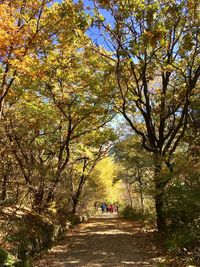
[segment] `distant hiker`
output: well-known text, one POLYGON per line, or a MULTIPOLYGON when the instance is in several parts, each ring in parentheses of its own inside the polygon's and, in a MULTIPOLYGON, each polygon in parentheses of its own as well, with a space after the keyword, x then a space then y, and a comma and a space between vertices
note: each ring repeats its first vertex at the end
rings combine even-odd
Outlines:
POLYGON ((107 209, 107 205, 104 203, 102 203, 101 208, 103 214, 106 210, 107 209))
POLYGON ((111 213, 113 213, 114 209, 114 207, 112 203, 110 206, 111 213))
POLYGON ((105 202, 104 204, 104 212, 106 212, 107 208, 107 204, 105 202))
POLYGON ((102 214, 104 211, 104 204, 102 202, 101 206, 102 214))

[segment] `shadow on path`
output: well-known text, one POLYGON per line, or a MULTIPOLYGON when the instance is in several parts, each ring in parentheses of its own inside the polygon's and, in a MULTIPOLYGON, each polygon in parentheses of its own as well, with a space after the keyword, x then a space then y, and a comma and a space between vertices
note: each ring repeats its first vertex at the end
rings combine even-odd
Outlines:
POLYGON ((78 266, 83 267, 88 266, 92 267, 99 266, 108 266, 112 267, 125 266, 130 266, 141 267, 146 266, 150 267, 156 266, 161 259, 153 242, 153 233, 145 233, 141 231, 141 225, 118 218, 109 216, 100 216, 90 220, 88 222, 75 227, 71 234, 67 236, 63 244, 54 247, 48 254, 43 257, 36 263, 35 267, 65 267, 78 266))

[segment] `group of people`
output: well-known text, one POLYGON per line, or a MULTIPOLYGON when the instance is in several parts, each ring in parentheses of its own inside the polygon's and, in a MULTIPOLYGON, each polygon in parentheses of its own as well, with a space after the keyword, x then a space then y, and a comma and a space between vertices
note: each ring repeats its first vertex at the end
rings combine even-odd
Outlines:
POLYGON ((113 212, 118 213, 118 205, 116 204, 110 204, 102 203, 101 205, 101 209, 102 213, 106 212, 115 213, 113 212))

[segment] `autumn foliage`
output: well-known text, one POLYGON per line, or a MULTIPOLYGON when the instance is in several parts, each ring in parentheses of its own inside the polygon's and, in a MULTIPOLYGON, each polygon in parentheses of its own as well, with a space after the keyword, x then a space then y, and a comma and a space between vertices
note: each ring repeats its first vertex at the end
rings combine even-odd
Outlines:
MULTIPOLYGON (((93 202, 103 201, 103 198, 133 206, 133 196, 139 197, 139 207, 142 214, 153 214, 159 232, 168 233, 173 236, 173 226, 186 228, 192 226, 190 241, 186 242, 191 248, 195 243, 194 238, 199 232, 197 225, 199 199, 196 195, 199 183, 199 124, 200 116, 199 79, 200 75, 199 2, 195 0, 170 1, 166 0, 158 1, 104 1, 94 0, 88 8, 86 3, 69 0, 58 1, 44 0, 1 0, 0 5, 0 167, 1 202, 2 210, 6 207, 23 207, 37 214, 51 214, 62 217, 72 216, 93 210, 93 202), (192 203, 191 199, 198 202, 193 214, 187 214, 193 218, 193 222, 183 215, 192 203), (178 213, 176 212, 182 200, 184 204, 178 213), (145 206, 149 199, 152 204, 145 206)), ((181 242, 175 242, 177 247, 181 247, 182 237, 178 232, 181 242)))

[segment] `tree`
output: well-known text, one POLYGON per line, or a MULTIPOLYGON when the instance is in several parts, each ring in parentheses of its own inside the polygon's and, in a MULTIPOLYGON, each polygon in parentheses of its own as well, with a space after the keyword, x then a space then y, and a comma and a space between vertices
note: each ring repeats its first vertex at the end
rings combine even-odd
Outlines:
POLYGON ((105 129, 100 132, 96 132, 92 135, 88 135, 82 139, 81 143, 80 148, 76 147, 73 157, 74 158, 70 164, 71 168, 69 168, 69 177, 71 188, 72 209, 72 213, 76 213, 77 209, 83 189, 87 181, 91 178, 95 168, 99 162, 103 160, 104 158, 108 157, 108 153, 110 148, 114 141, 115 137, 113 133, 109 128, 105 129), (88 136, 90 141, 88 143, 88 136))
POLYGON ((145 209, 144 204, 145 194, 148 194, 153 191, 152 188, 152 180, 153 162, 148 153, 144 149, 141 145, 138 136, 129 136, 124 140, 119 142, 114 146, 115 160, 120 166, 116 179, 122 180, 126 186, 127 192, 129 197, 130 205, 133 208, 133 202, 132 191, 139 193, 140 201, 140 205, 141 211, 143 214, 145 209))
MULTIPOLYGON (((110 56, 116 81, 115 100, 115 109, 123 115, 133 131, 141 137, 143 147, 148 151, 153 154, 154 159, 155 183, 156 193, 155 198, 158 230, 164 230, 166 225, 163 208, 163 199, 165 188, 168 182, 168 179, 162 180, 161 175, 164 162, 172 171, 172 156, 184 134, 187 127, 190 98, 194 94, 198 87, 198 80, 200 75, 199 56, 200 51, 199 46, 199 40, 198 27, 200 18, 198 13, 199 5, 198 1, 183 1, 108 1, 94 1, 96 5, 98 15, 96 21, 100 30, 105 38, 106 45, 113 52, 112 57, 110 56), (99 14, 101 8, 105 8, 112 18, 110 25, 99 14)), ((108 61, 108 55, 104 56, 108 61)))
POLYGON ((10 96, 7 102, 11 105, 2 121, 4 128, 3 133, 7 139, 11 150, 19 167, 32 199, 32 206, 40 212, 54 200, 58 185, 66 174, 65 170, 68 166, 74 147, 84 140, 83 136, 93 135, 98 134, 113 117, 109 104, 103 99, 99 100, 100 88, 100 84, 104 85, 104 72, 100 70, 105 68, 105 64, 98 55, 93 55, 88 39, 84 33, 85 28, 80 25, 78 34, 74 31, 65 37, 67 33, 65 29, 61 29, 56 35, 57 43, 42 47, 39 52, 40 63, 34 66, 33 72, 38 73, 42 72, 42 75, 36 75, 31 81, 28 72, 20 78, 20 89, 18 84, 13 84, 13 89, 20 90, 20 100, 16 101, 16 96, 10 96), (95 73, 100 72, 98 76, 95 73))
MULTIPOLYGON (((85 28, 86 24, 86 17, 79 11, 82 10, 80 3, 75 5, 72 1, 63 1, 61 4, 55 3, 51 0, 35 0, 27 1, 15 0, 9 1, 1 1, 0 6, 1 27, 0 36, 0 77, 1 81, 0 90, 0 118, 2 117, 5 101, 10 95, 14 96, 17 100, 20 96, 20 91, 16 89, 16 84, 20 85, 21 81, 26 77, 26 79, 33 80, 39 76, 43 76, 43 71, 36 66, 40 64, 41 55, 44 49, 48 50, 52 48, 57 41, 58 33, 61 38, 69 35, 73 40, 73 37, 78 30, 85 28), (15 83, 15 91, 13 86, 15 83)), ((5 108, 9 108, 9 103, 5 108)))
POLYGON ((100 185, 102 185, 102 191, 101 193, 96 200, 97 202, 101 202, 114 203, 122 204, 123 202, 123 196, 124 188, 120 180, 116 182, 116 178, 118 169, 118 165, 115 163, 114 158, 113 156, 108 156, 100 162, 98 164, 95 169, 98 175, 98 180, 100 185))
POLYGON ((103 98, 99 99, 100 89, 100 84, 105 86, 107 86, 104 80, 104 71, 101 75, 101 70, 106 68, 104 63, 98 55, 93 55, 90 45, 88 45, 88 38, 84 35, 79 35, 76 43, 70 46, 70 40, 69 43, 61 39, 54 52, 46 53, 43 58, 46 71, 46 76, 39 83, 42 89, 41 92, 44 97, 50 102, 59 113, 59 128, 62 133, 60 137, 60 146, 57 169, 54 186, 56 186, 60 179, 62 173, 67 166, 70 159, 71 149, 74 143, 76 144, 85 136, 91 133, 95 135, 95 132, 101 131, 107 123, 111 121, 113 117, 113 113, 108 102, 103 98))

